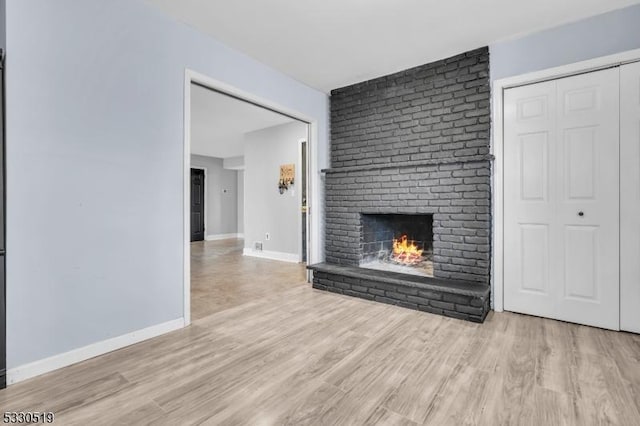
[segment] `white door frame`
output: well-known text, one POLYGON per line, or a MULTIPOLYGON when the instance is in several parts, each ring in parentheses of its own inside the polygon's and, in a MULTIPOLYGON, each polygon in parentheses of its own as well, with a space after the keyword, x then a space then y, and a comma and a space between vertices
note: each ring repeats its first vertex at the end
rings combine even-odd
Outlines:
MULTIPOLYGON (((318 123, 316 119, 298 111, 283 106, 272 101, 243 90, 224 82, 186 68, 184 82, 184 133, 183 156, 183 249, 183 313, 185 327, 191 323, 191 314, 190 293, 191 287, 190 264, 190 195, 191 115, 191 84, 196 83, 214 90, 289 116, 303 122, 307 123, 309 130, 307 142, 308 170, 308 176, 319 176, 320 171, 317 156, 313 154, 312 148, 315 148, 318 137, 318 123)), ((316 181, 307 180, 307 200, 310 228, 308 234, 309 255, 312 260, 319 256, 320 248, 319 243, 320 217, 319 213, 311 210, 315 201, 314 195, 321 192, 315 190, 316 181)))
POLYGON ((207 232, 207 227, 208 205, 208 198, 207 194, 208 190, 207 173, 207 168, 200 166, 190 165, 190 169, 196 169, 204 171, 204 187, 205 185, 204 193, 204 212, 205 210, 204 218, 204 239, 206 242, 207 232))
POLYGON ((504 138, 503 130, 504 126, 503 105, 504 93, 506 89, 560 78, 640 61, 640 48, 625 52, 543 70, 497 80, 492 83, 492 139, 491 152, 495 158, 493 166, 492 199, 493 236, 492 245, 492 272, 491 277, 493 300, 493 309, 497 312, 502 312, 504 307, 504 201, 503 197, 504 185, 504 160, 503 156, 504 138))

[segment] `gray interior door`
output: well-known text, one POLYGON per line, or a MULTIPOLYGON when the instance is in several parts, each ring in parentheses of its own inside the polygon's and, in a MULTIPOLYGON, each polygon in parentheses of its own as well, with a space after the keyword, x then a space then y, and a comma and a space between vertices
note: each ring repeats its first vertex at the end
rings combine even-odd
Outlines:
POLYGON ((191 169, 191 241, 200 241, 204 240, 204 234, 205 230, 204 221, 205 209, 204 196, 205 178, 204 171, 200 169, 191 169))

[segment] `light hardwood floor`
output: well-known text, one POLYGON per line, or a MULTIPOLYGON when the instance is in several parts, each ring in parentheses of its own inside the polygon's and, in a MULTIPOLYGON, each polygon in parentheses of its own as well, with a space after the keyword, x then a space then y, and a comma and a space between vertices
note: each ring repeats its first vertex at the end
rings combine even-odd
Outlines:
POLYGON ((224 243, 204 243, 200 255, 194 247, 194 263, 202 261, 193 286, 203 289, 196 298, 205 298, 207 284, 216 283, 210 293, 222 297, 222 302, 200 300, 202 315, 192 326, 10 387, 0 393, 0 410, 55 411, 58 424, 162 424, 281 425, 387 424, 414 425, 508 424, 541 425, 640 424, 640 336, 603 330, 514 314, 492 314, 480 325, 314 290, 302 282, 303 268, 260 259, 240 259, 237 249, 224 253, 224 243), (219 278, 226 268, 209 265, 205 253, 245 267, 241 275, 256 282, 237 283, 238 288, 223 288, 219 278))
POLYGON ((250 257, 242 256, 243 240, 233 239, 219 241, 201 242, 191 243, 191 275, 192 279, 191 298, 192 320, 200 319, 220 311, 249 302, 260 300, 274 293, 302 285, 305 279, 305 267, 300 264, 267 261, 250 257))

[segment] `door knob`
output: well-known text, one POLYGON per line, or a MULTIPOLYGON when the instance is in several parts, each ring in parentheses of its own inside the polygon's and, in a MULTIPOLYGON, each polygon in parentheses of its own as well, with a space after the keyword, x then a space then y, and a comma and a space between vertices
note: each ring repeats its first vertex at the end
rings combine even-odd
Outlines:
POLYGON ((582 217, 584 216, 584 212, 583 211, 579 211, 578 214, 578 216, 582 217))

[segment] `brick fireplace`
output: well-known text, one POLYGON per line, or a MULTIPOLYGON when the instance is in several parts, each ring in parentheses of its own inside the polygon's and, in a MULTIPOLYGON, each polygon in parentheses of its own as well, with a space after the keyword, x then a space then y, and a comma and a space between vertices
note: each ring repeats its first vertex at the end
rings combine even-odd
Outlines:
POLYGON ((325 170, 326 206, 326 263, 312 266, 316 288, 474 321, 483 321, 489 309, 490 243, 490 193, 491 158, 489 151, 489 53, 486 47, 440 61, 332 91, 331 96, 331 168, 325 170), (420 257, 405 255, 416 263, 405 265, 397 260, 403 256, 393 254, 394 240, 399 241, 403 236, 420 251, 420 257))

